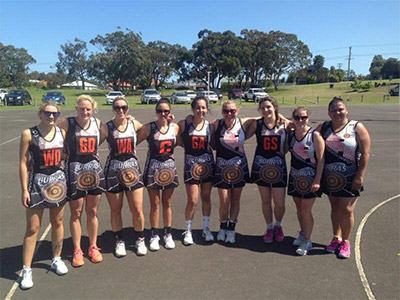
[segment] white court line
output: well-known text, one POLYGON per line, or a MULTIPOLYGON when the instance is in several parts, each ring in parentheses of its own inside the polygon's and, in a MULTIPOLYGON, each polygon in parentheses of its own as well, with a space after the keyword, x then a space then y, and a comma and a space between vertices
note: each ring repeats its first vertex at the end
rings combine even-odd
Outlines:
MULTIPOLYGON (((14 294, 19 285, 20 278, 22 274, 22 269, 19 274, 19 277, 14 283, 7 295, 5 299, 6 300, 10 300, 14 294)), ((41 245, 41 242, 44 240, 48 233, 51 227, 51 226, 50 222, 40 238, 37 245, 35 250, 34 255, 35 256, 37 252, 41 245)))
POLYGON ((7 141, 0 144, 0 146, 4 145, 13 141, 20 138, 20 136, 16 136, 18 137, 12 138, 12 139, 7 141))
POLYGON ((369 300, 374 300, 376 299, 372 292, 364 271, 361 261, 360 246, 362 232, 363 228, 369 217, 369 216, 379 208, 385 204, 400 197, 400 194, 397 195, 386 200, 380 203, 374 207, 365 215, 360 224, 357 230, 356 238, 355 243, 355 257, 356 263, 359 273, 359 275, 365 291, 369 300))

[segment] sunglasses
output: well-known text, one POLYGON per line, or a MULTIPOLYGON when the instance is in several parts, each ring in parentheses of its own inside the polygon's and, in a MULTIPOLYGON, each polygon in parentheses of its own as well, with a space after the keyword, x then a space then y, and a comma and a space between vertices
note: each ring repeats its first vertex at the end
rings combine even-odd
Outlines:
POLYGON ((232 113, 230 114, 234 114, 238 111, 235 109, 223 109, 223 113, 227 114, 232 113))
POLYGON ((118 111, 123 110, 121 111, 126 112, 128 110, 128 106, 126 105, 122 106, 113 106, 113 110, 118 111))
POLYGON ((58 118, 60 116, 60 112, 55 112, 43 111, 44 116, 47 118, 49 118, 52 114, 54 118, 58 118))
POLYGON ((170 110, 168 110, 156 109, 156 113, 159 114, 169 114, 170 112, 170 110))
POLYGON ((304 121, 308 119, 308 116, 294 116, 294 118, 293 116, 294 120, 299 121, 300 120, 304 121))

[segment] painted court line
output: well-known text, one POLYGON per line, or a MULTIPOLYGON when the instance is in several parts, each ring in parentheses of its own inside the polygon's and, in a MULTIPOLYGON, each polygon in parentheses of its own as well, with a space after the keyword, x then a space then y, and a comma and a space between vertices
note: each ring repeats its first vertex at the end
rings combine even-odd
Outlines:
MULTIPOLYGON (((22 274, 22 269, 19 274, 19 277, 14 283, 7 295, 5 299, 6 300, 10 300, 14 294, 19 285, 20 278, 22 274)), ((34 255, 35 256, 42 243, 41 243, 46 237, 51 227, 51 226, 50 222, 41 236, 39 240, 35 250, 34 255)))
POLYGON ((20 138, 20 136, 16 136, 18 137, 12 138, 12 139, 7 141, 0 144, 0 146, 7 144, 15 140, 20 138))
POLYGON ((386 200, 380 203, 371 209, 364 217, 360 223, 359 228, 358 226, 355 242, 355 257, 356 263, 359 273, 359 275, 365 291, 369 300, 374 300, 376 299, 371 289, 365 274, 364 269, 361 262, 360 245, 362 232, 363 228, 369 217, 369 216, 379 208, 385 204, 400 197, 400 194, 397 195, 386 200))

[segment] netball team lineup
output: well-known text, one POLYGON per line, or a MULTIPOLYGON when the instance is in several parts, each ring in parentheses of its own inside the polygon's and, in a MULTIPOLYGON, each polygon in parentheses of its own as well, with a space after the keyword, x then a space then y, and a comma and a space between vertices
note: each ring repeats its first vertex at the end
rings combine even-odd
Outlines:
POLYGON ((208 103, 205 98, 197 97, 192 102, 186 118, 175 122, 169 101, 162 99, 156 104, 154 121, 143 124, 129 114, 129 104, 124 98, 116 98, 112 105, 113 119, 104 123, 94 116, 97 104, 90 95, 82 95, 76 100, 76 116, 61 119, 59 107, 52 101, 41 103, 38 114, 38 124, 22 131, 20 147, 20 180, 22 192, 21 201, 26 210, 27 225, 23 245, 21 289, 30 289, 33 285, 31 266, 44 209, 49 209, 52 229, 52 269, 59 275, 65 275, 69 270, 61 258, 64 235, 63 216, 66 205, 70 210, 69 227, 74 248, 71 265, 78 268, 85 264, 84 252, 93 263, 101 262, 103 257, 97 241, 99 224, 97 213, 101 198, 105 194, 110 207, 111 229, 115 238, 115 257, 127 256, 123 233, 122 210, 124 198, 128 201, 135 237, 136 254, 140 256, 160 249, 160 244, 167 249, 175 249, 175 242, 172 236, 172 211, 174 190, 180 185, 185 185, 187 198, 184 216, 174 216, 174 220, 185 218, 185 230, 182 235, 182 243, 188 246, 193 244, 192 227, 196 207, 200 198, 203 223, 202 236, 206 242, 236 243, 236 226, 239 219, 241 194, 246 185, 255 184, 259 189, 261 210, 253 213, 263 215, 265 222, 265 234, 261 237, 264 243, 282 242, 285 238, 283 227, 287 194, 293 198, 299 224, 298 236, 293 242, 298 256, 306 255, 312 248, 311 238, 314 225, 312 210, 314 203, 323 193, 328 196, 331 206, 332 233, 327 233, 327 239, 332 238, 325 248, 326 252, 336 254, 338 258, 348 259, 351 254, 350 236, 354 225, 354 209, 361 193, 370 153, 370 139, 368 131, 362 123, 348 119, 348 108, 341 98, 332 98, 327 109, 328 120, 314 128, 310 126, 311 111, 306 107, 296 107, 290 116, 282 116, 275 98, 269 97, 258 103, 258 117, 239 117, 239 110, 234 101, 223 102, 221 109, 221 118, 211 121, 207 121, 208 103), (211 205, 211 190, 217 187, 219 200, 218 215, 220 225, 216 234, 210 229, 211 205), (150 202, 149 222, 151 227, 151 239, 145 240, 144 230, 143 193, 146 188, 150 202), (178 146, 184 149, 184 174, 178 174, 173 150, 178 146), (89 249, 81 248, 82 229, 81 216, 85 213, 89 249), (148 150, 146 161, 138 161, 136 146, 146 141, 148 150), (104 167, 100 161, 98 146, 107 142, 109 152, 104 167), (256 149, 254 154, 245 153, 245 141, 256 135, 256 149), (247 159, 248 155, 254 155, 252 166, 247 159), (161 213, 163 226, 159 226, 161 213))

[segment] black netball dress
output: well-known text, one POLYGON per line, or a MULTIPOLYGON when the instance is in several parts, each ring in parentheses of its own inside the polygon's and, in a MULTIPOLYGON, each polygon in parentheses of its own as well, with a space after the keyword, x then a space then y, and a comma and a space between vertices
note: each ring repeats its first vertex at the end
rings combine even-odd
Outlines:
POLYGON ((356 127, 358 123, 357 121, 351 120, 338 132, 334 132, 331 121, 324 122, 320 133, 325 141, 325 162, 323 174, 322 186, 323 192, 329 196, 344 197, 356 197, 360 195, 360 191, 352 190, 351 186, 354 178, 357 173, 360 154, 356 137, 356 127))
POLYGON ((200 184, 203 182, 207 182, 212 181, 215 168, 215 163, 210 145, 211 133, 211 126, 209 122, 205 120, 201 129, 197 131, 192 123, 185 120, 185 129, 182 135, 184 145, 185 153, 184 176, 184 182, 190 184, 200 184))
POLYGON ((258 184, 256 185, 271 187, 287 187, 287 170, 284 149, 286 134, 285 123, 271 129, 268 128, 264 123, 263 118, 257 120, 256 137, 257 141, 257 145, 253 162, 251 177, 252 182, 258 184))
POLYGON ((152 189, 159 189, 163 190, 169 188, 174 188, 179 185, 176 167, 174 157, 174 148, 176 145, 175 123, 170 123, 166 132, 162 134, 155 121, 150 124, 150 133, 147 139, 149 149, 146 161, 144 176, 145 186, 152 189))
POLYGON ((108 135, 107 140, 110 152, 107 159, 104 171, 105 175, 107 191, 113 193, 118 193, 125 190, 134 190, 144 186, 143 177, 138 162, 136 154, 136 140, 137 140, 135 128, 133 122, 129 120, 124 131, 119 131, 112 120, 107 123, 108 135))
POLYGON ((299 141, 296 137, 294 131, 291 131, 288 136, 289 151, 291 152, 291 167, 289 175, 288 195, 304 199, 311 198, 320 197, 322 193, 321 189, 316 192, 310 192, 311 186, 316 174, 317 161, 315 151, 313 135, 315 130, 310 128, 304 137, 299 141))
POLYGON ((73 200, 83 197, 88 194, 91 195, 95 195, 100 194, 105 191, 105 183, 104 176, 98 153, 98 149, 100 138, 100 130, 95 118, 91 116, 89 125, 86 129, 82 128, 76 121, 75 117, 71 117, 67 119, 68 121, 68 129, 66 137, 67 145, 67 153, 66 166, 68 189, 68 197, 73 200))
POLYGON ((249 172, 247 160, 244 149, 245 135, 240 119, 236 118, 234 126, 230 129, 227 129, 223 119, 219 120, 215 136, 216 136, 216 168, 214 182, 214 186, 219 188, 228 189, 242 187, 249 181, 249 172))
POLYGON ((64 138, 60 128, 56 126, 54 137, 49 141, 44 138, 36 126, 30 129, 32 138, 28 149, 30 153, 30 166, 28 176, 28 190, 30 194, 30 200, 29 207, 34 208, 52 208, 64 205, 67 200, 66 196, 67 194, 66 176, 62 167, 62 157, 64 146, 64 138))

